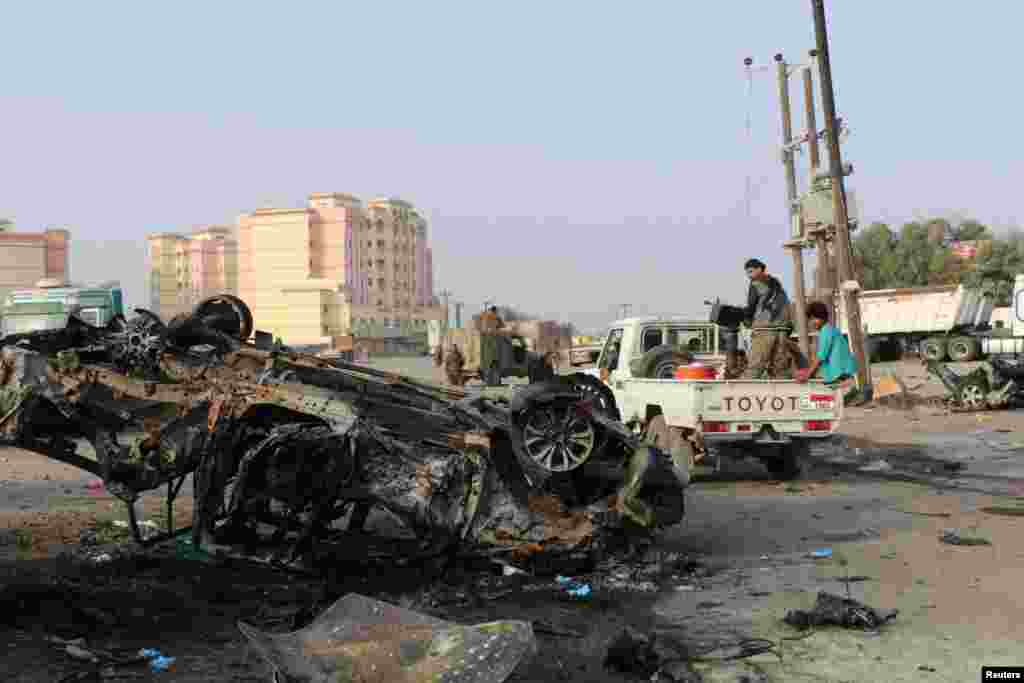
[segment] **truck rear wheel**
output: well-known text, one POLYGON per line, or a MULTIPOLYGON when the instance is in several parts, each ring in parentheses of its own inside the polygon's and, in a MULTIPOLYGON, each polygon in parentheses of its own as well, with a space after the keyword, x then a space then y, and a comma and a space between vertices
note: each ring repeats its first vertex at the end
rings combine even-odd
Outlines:
POLYGON ((920 344, 920 355, 926 360, 939 362, 945 360, 947 353, 947 344, 945 339, 939 338, 931 338, 923 340, 920 344))
POLYGON ((781 481, 787 481, 799 479, 803 473, 805 466, 805 461, 810 451, 808 442, 803 441, 794 441, 788 445, 776 447, 777 451, 771 455, 761 456, 760 460, 772 476, 781 481))
POLYGON ((951 360, 957 362, 969 362, 977 359, 980 351, 979 345, 976 339, 969 337, 956 337, 949 342, 948 349, 948 353, 951 360))

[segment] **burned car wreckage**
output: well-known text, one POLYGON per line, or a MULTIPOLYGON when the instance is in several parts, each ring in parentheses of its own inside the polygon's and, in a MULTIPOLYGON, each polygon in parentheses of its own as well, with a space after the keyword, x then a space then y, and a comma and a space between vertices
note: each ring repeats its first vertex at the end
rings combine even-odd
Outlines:
POLYGON ((0 340, 0 444, 25 448, 94 473, 127 506, 137 542, 152 543, 190 532, 196 545, 283 565, 308 568, 333 558, 385 559, 508 554, 524 562, 541 554, 598 550, 624 530, 672 525, 681 520, 688 473, 674 467, 669 455, 643 442, 610 415, 607 388, 582 374, 525 385, 508 400, 475 396, 362 366, 297 352, 254 330, 252 313, 241 299, 223 294, 203 301, 190 313, 166 322, 145 309, 97 328, 72 315, 63 329, 14 334, 0 340), (167 486, 167 534, 143 540, 132 505, 141 493, 167 486), (193 516, 191 529, 172 529, 172 504, 188 476, 193 474, 193 516), (95 457, 80 450, 87 441, 95 457))

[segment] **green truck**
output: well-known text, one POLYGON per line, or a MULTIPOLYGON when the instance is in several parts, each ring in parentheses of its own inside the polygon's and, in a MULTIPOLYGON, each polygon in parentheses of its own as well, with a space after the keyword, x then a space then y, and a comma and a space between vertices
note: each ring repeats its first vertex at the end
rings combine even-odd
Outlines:
POLYGON ((94 326, 106 326, 116 315, 124 315, 123 295, 119 283, 106 283, 95 286, 75 286, 52 280, 41 280, 35 288, 16 290, 8 294, 0 305, 0 336, 44 330, 61 329, 66 325, 69 316, 73 313, 80 319, 94 326))

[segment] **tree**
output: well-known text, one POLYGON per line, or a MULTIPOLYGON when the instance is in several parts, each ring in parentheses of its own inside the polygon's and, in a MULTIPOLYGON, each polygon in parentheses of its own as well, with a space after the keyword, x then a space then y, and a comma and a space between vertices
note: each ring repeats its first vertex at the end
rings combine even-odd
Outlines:
POLYGON ((931 284, 957 284, 961 278, 962 263, 945 244, 946 228, 952 229, 947 221, 938 219, 925 222, 912 222, 904 224, 898 234, 894 234, 887 224, 875 222, 858 234, 853 244, 855 260, 862 286, 867 290, 923 286, 931 284))
POLYGON ((1017 231, 1013 231, 1004 239, 994 239, 979 249, 973 269, 963 278, 964 285, 974 287, 980 287, 992 293, 996 298, 996 305, 1002 306, 1009 305, 1013 286, 1016 276, 1024 270, 1024 235, 1017 231))
POLYGON ((896 277, 897 265, 894 252, 895 238, 887 224, 875 222, 859 233, 853 244, 855 264, 863 289, 882 289, 892 287, 896 277))
POLYGON ((967 241, 986 240, 992 238, 992 234, 986 226, 972 219, 966 219, 959 224, 956 228, 952 228, 949 236, 952 241, 958 241, 962 242, 967 241))

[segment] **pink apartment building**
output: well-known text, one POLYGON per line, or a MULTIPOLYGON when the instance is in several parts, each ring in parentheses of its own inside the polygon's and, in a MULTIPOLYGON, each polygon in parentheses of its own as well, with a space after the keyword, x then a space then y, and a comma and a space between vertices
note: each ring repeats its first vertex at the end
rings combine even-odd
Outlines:
POLYGON ((190 311, 195 304, 207 297, 222 293, 238 294, 238 251, 232 228, 225 226, 211 226, 186 235, 178 233, 158 233, 149 236, 150 284, 150 308, 166 319, 190 311))
POLYGON ((444 317, 433 296, 432 255, 428 245, 427 224, 410 203, 395 199, 376 199, 364 204, 360 199, 345 193, 314 193, 302 208, 264 208, 239 216, 236 229, 215 226, 189 235, 162 233, 150 236, 152 307, 165 318, 188 310, 201 299, 221 292, 237 294, 252 307, 257 326, 293 344, 319 344, 341 335, 377 336, 383 334, 406 334, 426 331, 428 320, 444 317))
POLYGON ((69 262, 70 232, 63 229, 50 229, 40 232, 21 232, 0 228, 0 301, 12 290, 35 287, 39 280, 48 279, 67 281, 70 275, 69 262))

